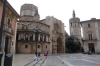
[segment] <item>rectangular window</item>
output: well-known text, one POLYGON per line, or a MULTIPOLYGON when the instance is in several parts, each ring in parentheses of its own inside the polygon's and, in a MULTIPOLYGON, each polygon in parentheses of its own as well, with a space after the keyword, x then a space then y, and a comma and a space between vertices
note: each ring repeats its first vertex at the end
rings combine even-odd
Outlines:
POLYGON ((38 45, 38 48, 40 48, 40 45, 38 45))
POLYGON ((25 45, 25 48, 28 48, 28 45, 25 45))
POLYGON ((72 28, 72 24, 71 22, 71 26, 72 28))
POLYGON ((20 40, 24 40, 24 34, 20 34, 20 40))
POLYGON ((88 27, 90 27, 90 23, 89 22, 88 27))
POLYGON ((25 40, 28 40, 28 35, 26 35, 25 38, 25 40))
POLYGON ((89 40, 92 40, 92 34, 88 34, 89 40))
POLYGON ((43 37, 41 36, 40 36, 40 40, 41 42, 43 37))
POLYGON ((46 48, 47 50, 47 45, 46 48))
POLYGON ((34 35, 30 34, 30 40, 33 40, 33 36, 34 35))

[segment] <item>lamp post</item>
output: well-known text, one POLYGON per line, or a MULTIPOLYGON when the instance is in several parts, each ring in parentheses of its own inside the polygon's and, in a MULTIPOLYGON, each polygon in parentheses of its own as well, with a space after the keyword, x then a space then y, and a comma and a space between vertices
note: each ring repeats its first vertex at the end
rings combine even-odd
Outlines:
POLYGON ((33 28, 33 32, 35 33, 36 39, 35 37, 36 45, 36 53, 35 51, 36 55, 37 58, 37 47, 38 35, 41 31, 37 26, 34 30, 33 28))
POLYGON ((54 40, 53 35, 50 39, 52 42, 52 55, 53 53, 53 42, 54 40))
POLYGON ((1 50, 2 38, 3 31, 4 21, 6 8, 6 4, 7 0, 4 0, 3 4, 4 3, 3 5, 3 9, 1 22, 0 33, 0 66, 1 66, 2 55, 3 55, 1 51, 2 49, 1 50))

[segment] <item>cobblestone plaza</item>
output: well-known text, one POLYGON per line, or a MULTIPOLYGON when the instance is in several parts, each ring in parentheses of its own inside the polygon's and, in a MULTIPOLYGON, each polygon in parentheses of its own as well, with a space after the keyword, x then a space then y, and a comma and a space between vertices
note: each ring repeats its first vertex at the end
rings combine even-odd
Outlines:
MULTIPOLYGON (((96 66, 100 66, 100 55, 94 54, 90 55, 78 53, 76 54, 59 54, 49 55, 45 60, 41 66, 96 66)), ((33 60, 34 56, 33 54, 16 54, 18 55, 14 55, 13 58, 13 66, 24 66, 28 63, 32 61, 33 61, 32 63, 31 65, 31 63, 28 65, 26 66, 32 66, 35 64, 33 62, 36 62, 34 61, 33 60)), ((44 57, 43 54, 38 58, 43 57, 44 57)), ((39 64, 35 66, 40 66, 39 64)), ((43 59, 40 60, 40 61, 41 62, 43 59)))

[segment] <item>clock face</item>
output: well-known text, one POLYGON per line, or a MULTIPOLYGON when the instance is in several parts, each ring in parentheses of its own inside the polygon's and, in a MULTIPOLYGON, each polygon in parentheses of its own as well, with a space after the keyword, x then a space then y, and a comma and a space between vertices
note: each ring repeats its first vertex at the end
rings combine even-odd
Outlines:
POLYGON ((32 11, 32 16, 36 15, 35 14, 35 11, 32 11))

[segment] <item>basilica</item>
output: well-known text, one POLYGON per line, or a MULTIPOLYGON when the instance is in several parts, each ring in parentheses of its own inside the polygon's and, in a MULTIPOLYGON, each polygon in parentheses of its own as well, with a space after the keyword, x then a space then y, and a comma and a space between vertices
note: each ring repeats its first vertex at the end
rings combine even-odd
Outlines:
POLYGON ((17 22, 17 27, 16 42, 16 53, 19 54, 32 54, 36 52, 36 51, 40 53, 44 53, 48 51, 51 54, 61 53, 65 53, 65 36, 64 23, 60 20, 59 20, 56 18, 52 16, 48 16, 44 19, 40 20, 40 16, 38 12, 38 7, 32 4, 24 4, 21 6, 20 13, 20 17, 18 21, 17 22), (37 35, 36 32, 33 30, 39 30, 38 33, 37 35))

